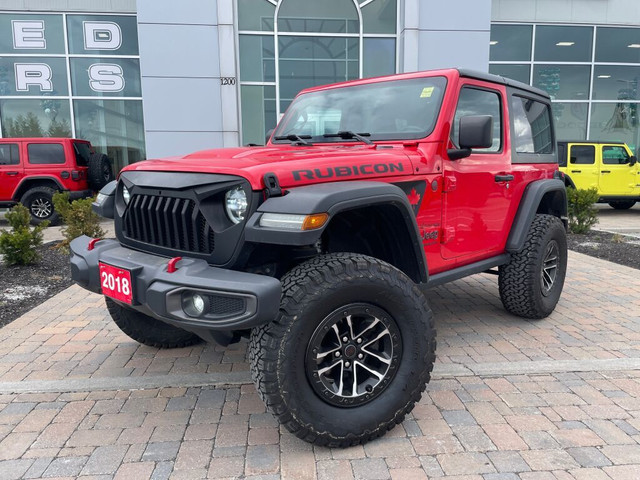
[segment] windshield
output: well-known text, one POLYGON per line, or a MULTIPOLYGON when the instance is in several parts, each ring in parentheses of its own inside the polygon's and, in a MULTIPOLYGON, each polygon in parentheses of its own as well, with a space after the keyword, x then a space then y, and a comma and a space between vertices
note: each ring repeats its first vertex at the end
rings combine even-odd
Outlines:
MULTIPOLYGON (((344 142, 346 138, 334 135, 340 132, 352 132, 367 135, 368 140, 403 140, 423 138, 431 133, 435 125, 441 105, 446 84, 446 77, 427 77, 416 79, 389 81, 372 84, 338 88, 308 93, 297 97, 288 109, 275 132, 273 138, 298 135, 314 143, 344 142)), ((273 143, 288 143, 284 138, 273 143)), ((357 142, 356 137, 347 141, 357 142)))

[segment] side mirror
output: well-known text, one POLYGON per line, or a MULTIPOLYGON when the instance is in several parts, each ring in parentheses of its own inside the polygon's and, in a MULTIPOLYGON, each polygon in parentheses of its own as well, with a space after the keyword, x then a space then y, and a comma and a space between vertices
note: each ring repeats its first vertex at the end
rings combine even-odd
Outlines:
POLYGON ((636 164, 637 162, 638 161, 636 156, 634 155, 629 158, 629 166, 632 166, 636 164))
POLYGON ((492 131, 493 123, 492 116, 488 115, 480 115, 476 116, 465 116, 460 118, 459 131, 459 144, 462 149, 467 148, 471 149, 476 148, 490 148, 493 142, 493 135, 492 131))
POLYGON ((265 141, 265 145, 268 144, 269 141, 275 129, 272 128, 266 132, 265 141))

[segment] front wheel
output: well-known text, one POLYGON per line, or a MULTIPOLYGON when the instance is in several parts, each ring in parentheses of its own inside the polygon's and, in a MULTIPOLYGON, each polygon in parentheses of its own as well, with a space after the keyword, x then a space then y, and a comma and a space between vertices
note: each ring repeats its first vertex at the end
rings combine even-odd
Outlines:
POLYGON ((532 223, 523 249, 512 256, 511 261, 499 268, 499 291, 502 302, 506 310, 518 316, 533 319, 540 319, 546 317, 554 310, 562 291, 567 267, 567 243, 565 229, 560 219, 551 215, 536 214, 532 223))
POLYGON ((359 254, 342 253, 319 256, 292 269, 283 279, 283 291, 279 315, 274 321, 252 331, 250 346, 251 372, 259 393, 269 409, 287 429, 300 438, 315 444, 336 447, 344 447, 364 442, 380 436, 402 421, 419 399, 429 380, 435 357, 435 332, 432 315, 424 295, 408 277, 387 263, 359 254))
POLYGON ((609 205, 613 208, 617 210, 625 210, 629 209, 635 205, 636 201, 632 200, 622 200, 620 201, 615 201, 609 202, 609 205))

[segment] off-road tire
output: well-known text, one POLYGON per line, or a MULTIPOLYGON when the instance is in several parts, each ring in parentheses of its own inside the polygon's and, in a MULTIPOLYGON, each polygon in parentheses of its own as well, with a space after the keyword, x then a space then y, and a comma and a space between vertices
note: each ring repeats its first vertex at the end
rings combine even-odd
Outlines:
POLYGON ((131 309, 126 308, 107 298, 105 298, 107 308, 113 320, 122 331, 133 340, 145 345, 164 349, 185 347, 202 342, 201 338, 192 333, 176 327, 172 326, 141 313, 131 309))
POLYGON ((629 209, 635 205, 636 201, 632 200, 621 200, 619 201, 615 201, 609 202, 609 205, 613 208, 617 210, 625 210, 629 209))
POLYGON ((29 211, 31 215, 31 224, 36 225, 48 220, 51 225, 57 225, 60 220, 58 212, 54 210, 53 196, 57 191, 49 187, 40 186, 29 189, 22 197, 20 201, 29 211), (50 213, 46 213, 48 210, 50 213))
MULTIPOLYGON (((541 319, 549 315, 555 308, 561 294, 566 273, 567 261, 567 245, 565 229, 560 219, 551 215, 537 214, 534 218, 526 239, 523 249, 512 257, 509 263, 499 267, 499 287, 500 297, 506 310, 511 313, 528 319, 541 319), (543 277, 543 263, 551 257, 554 247, 557 253, 557 264, 550 288, 545 288, 543 277)), ((547 262, 547 268, 553 263, 547 262)))
POLYGON ((104 187, 108 183, 115 179, 114 175, 112 163, 105 154, 97 153, 92 153, 89 159, 88 166, 88 182, 91 189, 97 191, 104 187))
MULTIPOLYGON (((435 358, 436 339, 432 313, 422 292, 405 274, 385 262, 361 254, 337 253, 319 256, 292 269, 282 278, 283 290, 279 314, 275 320, 252 331, 250 343, 250 357, 251 373, 259 393, 268 408, 288 430, 303 440, 319 445, 334 447, 345 447, 365 442, 381 436, 401 422, 419 400, 429 380, 435 358), (401 347, 395 350, 397 356, 389 364, 393 374, 385 373, 379 384, 369 389, 369 385, 353 402, 363 402, 344 407, 323 399, 318 390, 317 374, 310 374, 309 369, 318 368, 310 358, 318 359, 317 350, 311 350, 318 331, 324 336, 323 329, 330 332, 325 321, 346 314, 346 308, 369 308, 375 312, 389 312, 382 320, 398 325, 393 342, 400 337, 401 347)), ((361 344, 363 349, 368 340, 361 344)))

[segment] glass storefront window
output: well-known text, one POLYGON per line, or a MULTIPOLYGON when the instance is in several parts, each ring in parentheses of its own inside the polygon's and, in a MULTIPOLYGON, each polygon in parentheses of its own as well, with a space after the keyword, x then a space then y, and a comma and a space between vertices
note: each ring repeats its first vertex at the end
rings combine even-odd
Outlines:
POLYGON ((240 80, 244 81, 261 82, 266 81, 275 82, 274 40, 273 36, 257 35, 240 35, 239 40, 239 46, 242 53, 239 58, 240 66, 240 80))
POLYGON ((600 100, 640 100, 639 82, 640 80, 640 65, 636 67, 628 66, 601 65, 595 67, 593 86, 593 98, 600 100))
POLYGON ((67 15, 69 54, 108 55, 138 55, 137 17, 131 16, 85 15, 67 15))
POLYGON ((73 95, 84 96, 129 97, 142 97, 139 60, 130 58, 83 58, 70 58, 73 95))
POLYGON ((591 106, 591 118, 589 128, 590 139, 608 140, 608 139, 625 142, 635 153, 640 145, 640 126, 638 116, 640 113, 640 104, 634 103, 621 102, 619 103, 596 103, 591 106))
POLYGON ((536 28, 535 55, 534 60, 539 61, 582 62, 590 62, 592 54, 592 41, 593 27, 571 26, 561 26, 539 25, 536 28))
POLYGON ((396 61, 396 42, 395 38, 364 38, 363 66, 363 77, 365 78, 385 75, 389 75, 395 73, 396 61))
POLYGON ((574 65, 542 65, 534 65, 534 73, 533 77, 535 86, 544 90, 550 95, 552 99, 565 100, 587 100, 589 96, 590 66, 574 65))
POLYGON ((0 15, 0 52, 6 54, 65 54, 63 23, 62 15, 34 14, 23 14, 5 13, 0 15))
POLYGON ((532 31, 533 27, 530 25, 492 25, 491 29, 490 52, 490 61, 529 61, 531 57, 532 31))
POLYGON ((240 31, 273 31, 273 19, 276 6, 266 0, 238 0, 238 27, 240 31))
POLYGON ((74 100, 74 112, 76 132, 78 138, 89 140, 97 151, 104 153, 113 161, 117 172, 124 166, 145 159, 143 116, 141 101, 125 100, 97 99, 95 100, 74 100))
POLYGON ((53 57, 0 57, 0 96, 39 96, 43 95, 62 96, 68 95, 68 88, 65 59, 53 57))
POLYGON ((276 124, 276 111, 275 90, 275 86, 266 86, 242 85, 241 91, 242 127, 244 143, 264 144, 266 135, 269 130, 275 128, 276 124))
POLYGON ((65 99, 52 99, 14 99, 0 100, 0 116, 3 137, 72 137, 69 101, 65 99))
POLYGON ((597 27, 595 61, 600 62, 627 63, 640 63, 640 28, 597 27))
POLYGON ((388 34, 396 34, 397 0, 378 0, 362 7, 363 27, 365 33, 388 34))
POLYGON ((588 102, 570 103, 554 102, 552 105, 552 113, 555 121, 556 131, 556 136, 557 140, 585 140, 587 132, 587 120, 588 102))
POLYGON ((278 29, 282 32, 309 32, 332 33, 359 33, 359 25, 357 12, 353 1, 337 0, 324 0, 320 2, 311 2, 307 0, 281 0, 278 18, 278 29))
POLYGON ((530 78, 530 66, 526 64, 523 65, 519 64, 489 64, 489 72, 491 73, 522 82, 522 83, 529 84, 530 78))

